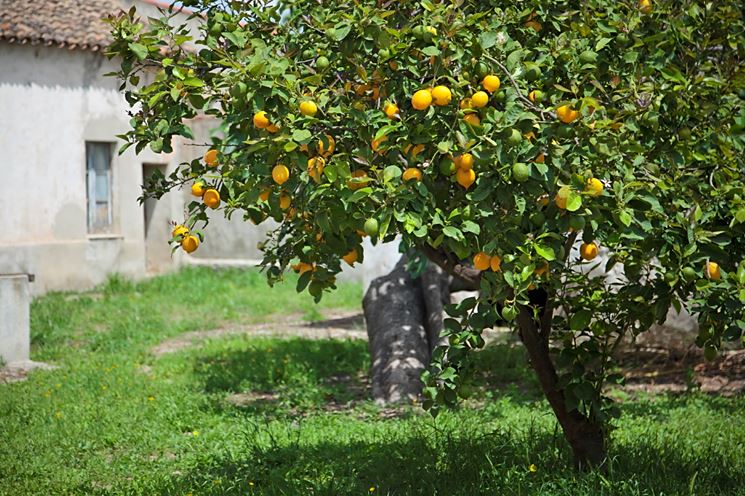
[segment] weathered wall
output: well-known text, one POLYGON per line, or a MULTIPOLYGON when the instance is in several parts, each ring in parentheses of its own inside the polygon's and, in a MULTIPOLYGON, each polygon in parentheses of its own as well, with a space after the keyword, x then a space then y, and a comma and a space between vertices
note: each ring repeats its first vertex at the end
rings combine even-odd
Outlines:
MULTIPOLYGON (((85 141, 116 141, 115 135, 124 132, 128 125, 125 103, 113 78, 104 78, 103 74, 114 70, 114 64, 98 54, 60 48, 0 43, 0 114, 3 118, 0 128, 0 171, 7 187, 0 196, 0 224, 4 228, 0 240, 0 273, 26 272, 37 274, 34 292, 89 287, 103 281, 108 273, 117 272, 133 277, 144 276, 143 211, 136 201, 140 191, 143 162, 174 164, 175 156, 146 153, 137 158, 132 151, 113 158, 113 184, 114 226, 110 235, 88 235, 87 228, 85 141)), ((180 211, 174 201, 174 211, 180 211)))

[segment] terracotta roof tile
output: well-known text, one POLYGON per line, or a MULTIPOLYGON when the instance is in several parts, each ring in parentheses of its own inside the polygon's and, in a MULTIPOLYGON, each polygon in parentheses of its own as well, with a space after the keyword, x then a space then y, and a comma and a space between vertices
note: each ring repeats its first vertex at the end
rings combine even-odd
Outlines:
POLYGON ((0 39, 12 42, 65 46, 71 49, 76 48, 95 50, 103 49, 110 41, 109 26, 102 19, 107 16, 119 12, 123 6, 119 0, 0 0, 0 39))

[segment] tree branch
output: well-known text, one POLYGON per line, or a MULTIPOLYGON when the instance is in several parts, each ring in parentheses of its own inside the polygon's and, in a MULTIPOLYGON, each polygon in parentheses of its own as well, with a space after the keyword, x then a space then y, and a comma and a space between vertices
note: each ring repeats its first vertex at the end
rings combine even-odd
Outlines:
POLYGON ((431 261, 440 267, 455 278, 451 286, 451 291, 464 290, 480 290, 480 272, 472 267, 461 263, 450 258, 447 254, 428 245, 424 244, 417 248, 431 261))

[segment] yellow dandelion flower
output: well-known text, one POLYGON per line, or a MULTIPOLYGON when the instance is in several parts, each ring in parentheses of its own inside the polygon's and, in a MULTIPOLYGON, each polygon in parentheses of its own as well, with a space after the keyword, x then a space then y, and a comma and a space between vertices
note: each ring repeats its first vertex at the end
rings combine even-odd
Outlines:
POLYGON ((374 486, 372 486, 369 488, 369 492, 371 493, 374 493, 376 489, 374 486))
POLYGON ((193 436, 195 437, 199 436, 199 431, 197 430, 193 430, 192 433, 193 436))
POLYGON ((534 464, 530 464, 528 469, 529 471, 529 472, 533 473, 537 472, 537 466, 534 464))
POLYGON ((155 397, 153 396, 148 396, 148 401, 155 401, 155 397))
POLYGON ((62 417, 62 413, 59 411, 58 410, 55 414, 55 417, 58 419, 62 417))

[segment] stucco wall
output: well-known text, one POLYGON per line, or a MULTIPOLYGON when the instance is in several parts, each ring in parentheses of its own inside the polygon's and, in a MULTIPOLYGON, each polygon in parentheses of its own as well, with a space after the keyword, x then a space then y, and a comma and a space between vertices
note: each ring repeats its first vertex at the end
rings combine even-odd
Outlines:
MULTIPOLYGON (((6 185, 0 198, 0 225, 4 226, 0 240, 0 273, 27 272, 37 276, 33 289, 38 293, 53 289, 75 289, 89 287, 104 280, 108 273, 118 272, 134 278, 144 276, 143 210, 136 202, 142 181, 142 162, 174 165, 176 156, 145 154, 137 158, 131 150, 120 156, 115 154, 112 166, 113 188, 114 224, 110 235, 89 236, 87 226, 85 141, 116 141, 115 135, 127 130, 126 104, 117 89, 117 81, 102 75, 114 69, 114 64, 98 54, 60 48, 0 43, 0 113, 3 117, 0 127, 0 172, 6 185)), ((181 211, 174 199, 172 210, 181 211)))

